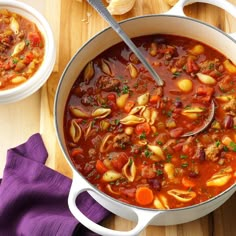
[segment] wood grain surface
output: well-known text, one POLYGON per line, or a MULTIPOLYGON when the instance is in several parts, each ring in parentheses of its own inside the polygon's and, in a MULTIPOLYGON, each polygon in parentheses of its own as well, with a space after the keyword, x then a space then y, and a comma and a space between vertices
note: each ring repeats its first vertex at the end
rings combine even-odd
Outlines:
MULTIPOLYGON (((51 168, 71 178, 71 171, 59 148, 56 137, 53 119, 53 106, 55 93, 59 79, 67 64, 77 50, 89 39, 99 31, 107 27, 107 23, 90 7, 85 0, 45 0, 41 1, 19 0, 20 1, 27 2, 42 12, 48 20, 53 30, 57 47, 57 60, 55 69, 45 85, 37 92, 22 101, 16 103, 4 105, 0 105, 0 175, 1 177, 5 162, 6 153, 8 149, 26 141, 33 133, 40 132, 42 136, 49 154, 49 157, 46 164, 51 168)), ((236 225, 235 221, 236 203, 236 194, 234 194, 224 205, 208 215, 202 218, 189 223, 172 226, 149 226, 139 235, 144 236, 230 236, 236 235, 236 225)), ((201 3, 195 3, 184 8, 184 10, 187 15, 201 20, 213 25, 228 33, 236 32, 236 19, 224 11, 214 6, 201 3)), ((166 12, 171 7, 163 0, 136 0, 135 6, 131 11, 124 15, 114 17, 118 21, 135 16, 149 14, 157 14, 166 12)), ((113 215, 107 219, 102 223, 107 227, 119 230, 131 230, 135 224, 117 216, 113 215)), ((236 5, 236 0, 229 1, 236 5)))

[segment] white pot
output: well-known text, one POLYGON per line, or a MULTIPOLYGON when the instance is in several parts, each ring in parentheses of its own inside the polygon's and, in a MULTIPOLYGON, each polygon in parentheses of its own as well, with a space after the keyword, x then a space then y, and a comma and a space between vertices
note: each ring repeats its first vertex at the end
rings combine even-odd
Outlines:
MULTIPOLYGON (((88 182, 76 169, 73 165, 67 152, 64 138, 63 127, 63 118, 65 105, 71 88, 77 77, 88 62, 105 50, 121 41, 119 37, 111 28, 107 28, 88 41, 74 56, 67 66, 60 80, 57 91, 55 101, 55 123, 58 139, 62 150, 69 164, 73 171, 73 181, 70 192, 68 201, 70 210, 77 219, 88 228, 99 234, 113 236, 117 235, 122 236, 137 235, 148 225, 174 225, 189 222, 204 216, 213 211, 224 203, 236 191, 236 183, 231 187, 217 196, 203 203, 188 207, 176 209, 164 210, 147 209, 133 206, 120 202, 101 192, 88 182), (127 232, 108 229, 96 224, 83 215, 76 206, 75 201, 78 195, 87 190, 93 198, 103 206, 113 213, 129 220, 137 222, 137 224, 132 230, 127 232)), ((216 28, 195 19, 184 16, 183 9, 184 5, 195 2, 190 0, 180 0, 177 5, 166 14, 158 15, 151 15, 129 19, 122 22, 121 25, 124 30, 131 38, 133 37, 156 34, 169 34, 183 36, 195 39, 203 42, 220 51, 236 64, 236 34, 229 35, 216 28)), ((197 1, 210 3, 229 11, 232 15, 236 16, 236 7, 229 3, 223 0, 201 1, 197 1)))

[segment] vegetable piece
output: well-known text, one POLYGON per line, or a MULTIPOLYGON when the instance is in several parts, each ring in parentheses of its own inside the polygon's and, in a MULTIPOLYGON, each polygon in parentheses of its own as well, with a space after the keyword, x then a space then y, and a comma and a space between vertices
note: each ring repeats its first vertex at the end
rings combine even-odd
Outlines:
POLYGON ((144 133, 147 135, 151 132, 151 129, 149 123, 145 122, 141 124, 138 124, 135 128, 135 133, 138 135, 140 135, 144 133))
POLYGON ((149 102, 154 104, 158 102, 159 100, 160 102, 161 97, 158 95, 151 95, 149 101, 149 102))
POLYGON ((223 64, 227 71, 229 71, 231 73, 236 73, 236 66, 233 64, 232 63, 230 60, 225 60, 223 63, 223 64))
POLYGON ((124 109, 124 111, 127 113, 129 113, 135 104, 133 101, 129 101, 125 104, 124 109))
POLYGON ((182 79, 178 81, 177 84, 178 87, 181 91, 186 92, 186 93, 191 91, 193 87, 193 84, 191 80, 189 79, 182 79))
POLYGON ((182 183, 185 187, 190 188, 192 188, 197 184, 191 180, 185 176, 185 177, 182 178, 182 183))
POLYGON ((148 93, 146 93, 142 95, 137 98, 137 101, 138 105, 143 106, 143 105, 147 105, 147 102, 148 104, 150 94, 148 93))
POLYGON ((41 38, 38 32, 29 32, 28 37, 27 35, 27 39, 31 42, 29 43, 34 47, 40 47, 42 42, 41 38))
POLYGON ((97 160, 96 163, 96 171, 97 169, 98 173, 103 174, 107 171, 109 170, 107 168, 101 160, 97 160))
POLYGON ((129 95, 130 94, 122 94, 121 96, 116 99, 116 105, 120 108, 124 108, 127 102, 129 95))
POLYGON ((203 53, 204 53, 204 46, 200 44, 195 45, 191 50, 188 51, 192 54, 195 55, 199 55, 203 53))
POLYGON ((150 204, 153 202, 154 196, 152 190, 148 187, 142 186, 144 187, 141 187, 137 188, 135 196, 136 200, 137 203, 143 206, 150 204))

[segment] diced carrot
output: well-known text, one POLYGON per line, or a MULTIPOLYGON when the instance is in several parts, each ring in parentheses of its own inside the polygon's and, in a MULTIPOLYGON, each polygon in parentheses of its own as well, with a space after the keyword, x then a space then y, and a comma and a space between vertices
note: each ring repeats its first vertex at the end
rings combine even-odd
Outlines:
POLYGON ((138 124, 135 128, 135 133, 138 135, 140 135, 144 133, 147 135, 151 132, 151 128, 149 123, 145 122, 144 123, 138 124))
POLYGON ((148 187, 145 186, 137 188, 135 195, 136 201, 138 204, 142 205, 146 205, 151 204, 154 198, 154 196, 152 190, 148 187))
POLYGON ((193 188, 196 184, 196 183, 189 179, 190 178, 184 177, 182 179, 182 183, 185 187, 189 188, 193 188))
POLYGON ((151 104, 152 103, 156 103, 160 100, 160 96, 158 95, 151 95, 149 100, 151 104))
POLYGON ((78 147, 76 148, 74 148, 71 152, 71 156, 74 157, 75 157, 80 154, 83 154, 83 149, 78 147))
POLYGON ((129 113, 133 107, 135 103, 133 102, 135 101, 129 101, 125 104, 124 109, 124 111, 127 113, 129 113))
POLYGON ((100 174, 104 174, 108 169, 107 168, 101 160, 97 160, 96 164, 96 168, 97 170, 100 174))

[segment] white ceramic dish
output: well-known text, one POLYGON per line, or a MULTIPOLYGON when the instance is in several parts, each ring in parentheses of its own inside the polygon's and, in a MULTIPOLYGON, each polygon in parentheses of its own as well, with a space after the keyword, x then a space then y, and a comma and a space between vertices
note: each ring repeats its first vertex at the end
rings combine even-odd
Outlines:
MULTIPOLYGON (((59 83, 56 95, 55 104, 55 123, 58 139, 62 150, 73 172, 73 181, 68 199, 69 207, 74 216, 83 224, 98 234, 113 236, 117 235, 122 236, 138 235, 147 225, 172 225, 184 223, 197 219, 208 214, 223 204, 236 191, 236 184, 217 196, 203 203, 188 207, 176 209, 164 210, 155 210, 136 207, 122 203, 106 195, 98 190, 88 182, 84 178, 76 169, 73 165, 68 155, 64 139, 63 124, 64 109, 67 97, 72 86, 78 75, 87 63, 106 49, 121 41, 121 40, 111 28, 107 28, 95 36, 84 45, 75 55, 69 63, 64 72, 59 83), (115 214, 127 219, 137 222, 137 224, 131 231, 125 232, 108 229, 96 224, 83 215, 76 206, 75 201, 78 195, 84 191, 88 191, 90 195, 106 208, 115 214)), ((188 3, 196 2, 197 1, 180 0, 176 6, 167 14, 157 15, 151 15, 129 19, 121 23, 122 28, 131 38, 144 35, 158 34, 158 33, 184 36, 201 41, 217 49, 229 58, 236 64, 236 39, 235 34, 227 34, 216 28, 197 20, 185 17, 183 11, 183 7, 188 3)), ((229 3, 223 0, 201 1, 216 5, 228 11, 235 16, 236 14, 236 7, 229 3)))
POLYGON ((22 84, 14 88, 6 90, 0 91, 0 104, 6 103, 10 103, 18 101, 23 99, 29 96, 38 90, 46 81, 50 75, 53 69, 55 63, 56 55, 56 51, 55 47, 53 34, 51 29, 47 21, 44 16, 32 7, 24 3, 18 1, 10 0, 0 0, 0 8, 2 9, 4 8, 10 11, 15 12, 23 16, 36 24, 38 28, 44 36, 45 44, 45 53, 44 60, 40 67, 34 75, 28 80, 22 84))

